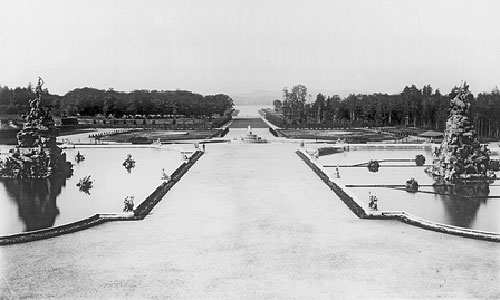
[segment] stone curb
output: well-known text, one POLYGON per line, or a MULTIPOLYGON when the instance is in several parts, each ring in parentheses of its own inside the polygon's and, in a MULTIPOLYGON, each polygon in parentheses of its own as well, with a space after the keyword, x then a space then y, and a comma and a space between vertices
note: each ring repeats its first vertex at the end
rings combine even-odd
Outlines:
POLYGON ((348 206, 350 210, 354 212, 359 218, 363 218, 367 215, 365 207, 361 205, 350 195, 346 192, 344 188, 333 182, 330 179, 326 173, 321 170, 317 165, 310 161, 307 155, 300 151, 296 151, 296 154, 317 174, 323 182, 328 185, 333 192, 348 206))
POLYGON ((174 171, 171 175, 171 180, 167 182, 163 182, 160 186, 157 187, 155 191, 147 197, 142 203, 138 205, 134 211, 135 218, 142 220, 147 216, 158 202, 160 202, 165 195, 182 177, 194 164, 205 152, 199 151, 195 151, 189 159, 189 161, 184 163, 174 171))

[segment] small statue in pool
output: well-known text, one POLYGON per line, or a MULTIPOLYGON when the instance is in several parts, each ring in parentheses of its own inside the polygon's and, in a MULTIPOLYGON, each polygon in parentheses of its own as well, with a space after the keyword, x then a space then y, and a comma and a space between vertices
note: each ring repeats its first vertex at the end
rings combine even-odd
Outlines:
POLYGON ((377 160, 370 160, 367 165, 368 170, 371 172, 378 172, 379 166, 380 166, 377 160))
POLYGON ((372 195, 370 191, 369 194, 368 205, 370 210, 377 211, 378 209, 378 203, 377 205, 378 200, 376 195, 372 195))
POLYGON ((334 176, 336 178, 340 178, 339 167, 339 165, 337 165, 336 170, 334 176))
POLYGON ((133 159, 131 154, 128 154, 126 159, 123 163, 122 165, 127 169, 129 170, 134 167, 135 167, 135 163, 134 159, 133 159))
POLYGON ((85 156, 81 154, 80 154, 79 150, 77 154, 75 157, 75 159, 77 163, 81 162, 85 160, 85 156))
POLYGON ((80 179, 79 183, 75 184, 79 187, 79 190, 84 192, 88 194, 90 189, 93 187, 93 180, 90 179, 90 175, 89 175, 87 176, 86 176, 81 179, 80 179))
POLYGON ((426 160, 424 155, 420 154, 418 154, 417 156, 416 154, 415 160, 415 164, 418 166, 422 166, 424 165, 426 160))
POLYGON ((419 187, 419 185, 417 181, 412 177, 411 179, 406 181, 406 191, 411 192, 417 192, 419 187))
POLYGON ((161 180, 167 181, 167 182, 171 180, 169 179, 171 179, 169 175, 165 173, 165 169, 163 167, 162 169, 162 173, 161 180))
POLYGON ((135 196, 131 195, 133 196, 126 196, 124 200, 124 205, 123 212, 132 212, 134 208, 134 202, 135 196))

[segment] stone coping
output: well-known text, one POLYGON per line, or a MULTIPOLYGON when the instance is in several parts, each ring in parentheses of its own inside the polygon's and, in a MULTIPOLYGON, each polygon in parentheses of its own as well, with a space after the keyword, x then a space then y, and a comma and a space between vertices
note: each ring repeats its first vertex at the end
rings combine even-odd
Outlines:
POLYGON ((20 243, 33 241, 51 238, 60 235, 74 232, 82 230, 110 221, 115 221, 134 220, 135 218, 133 214, 96 214, 84 219, 77 221, 61 225, 38 230, 1 236, 0 239, 0 245, 4 245, 20 243))
POLYGON ((466 228, 452 225, 435 222, 423 219, 403 211, 371 211, 365 202, 361 201, 352 191, 352 190, 328 174, 324 168, 313 160, 310 159, 311 155, 302 148, 295 153, 320 177, 359 218, 364 219, 389 219, 396 220, 425 229, 443 233, 452 234, 474 239, 497 242, 500 242, 500 233, 476 230, 466 228))
POLYGON ((404 211, 399 212, 395 211, 382 211, 378 212, 373 212, 366 216, 365 219, 395 219, 403 222, 409 224, 421 227, 421 228, 439 232, 462 236, 464 237, 477 239, 498 242, 500 242, 500 234, 495 232, 475 230, 458 226, 457 226, 430 221, 423 219, 408 213, 404 211))
POLYGON ((172 173, 170 181, 161 183, 143 202, 141 202, 133 212, 115 213, 99 213, 78 221, 34 231, 18 233, 8 235, 0 236, 0 245, 5 245, 21 243, 51 238, 59 235, 71 233, 89 228, 106 222, 115 221, 127 221, 142 220, 150 213, 153 208, 164 196, 181 178, 198 159, 203 155, 203 151, 195 151, 188 157, 188 161, 182 164, 172 173))
POLYGON ((278 130, 281 129, 281 128, 275 125, 270 122, 265 118, 262 115, 260 116, 264 123, 274 130, 278 130))

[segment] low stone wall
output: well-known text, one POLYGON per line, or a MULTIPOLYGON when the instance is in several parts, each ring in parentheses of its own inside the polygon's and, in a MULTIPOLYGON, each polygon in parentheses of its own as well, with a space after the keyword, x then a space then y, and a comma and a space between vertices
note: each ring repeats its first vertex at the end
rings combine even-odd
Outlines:
POLYGON ((322 156, 329 155, 337 153, 340 153, 345 151, 345 146, 334 146, 332 147, 318 147, 318 156, 322 156))
POLYGON ((439 223, 426 220, 420 218, 402 211, 403 212, 394 212, 382 211, 378 213, 368 214, 364 219, 394 219, 412 225, 420 227, 424 229, 444 233, 475 239, 496 242, 500 242, 500 235, 499 233, 474 230, 457 226, 439 223))
POLYGON ((281 129, 277 129, 275 130, 278 137, 280 137, 289 138, 287 134, 283 133, 281 129))
POLYGON ((133 213, 107 214, 96 214, 82 220, 58 226, 40 230, 8 235, 0 237, 0 245, 4 245, 27 242, 51 238, 60 235, 74 232, 86 229, 110 221, 127 221, 140 220, 144 219, 147 214, 149 214, 154 207, 165 195, 181 178, 204 153, 201 151, 196 151, 190 156, 188 161, 180 165, 171 175, 171 180, 163 183, 159 186, 141 203, 137 206, 133 213))
POLYGON ((315 163, 310 160, 307 154, 297 150, 297 155, 326 183, 349 208, 352 211, 360 218, 365 219, 389 219, 396 220, 428 230, 461 236, 463 237, 488 241, 500 242, 500 233, 481 231, 445 224, 425 220, 402 211, 403 212, 379 211, 371 211, 354 195, 348 192, 348 188, 338 183, 332 182, 329 176, 315 163))
POLYGON ((6 245, 10 244, 27 242, 50 238, 60 235, 70 233, 88 228, 105 222, 110 219, 101 218, 99 214, 96 214, 85 219, 75 222, 55 227, 22 233, 8 235, 0 237, 0 245, 6 245))
POLYGON ((201 151, 197 151, 189 158, 188 162, 185 162, 174 171, 171 175, 171 180, 163 183, 157 187, 155 191, 147 197, 142 203, 138 205, 134 211, 134 216, 138 219, 144 219, 151 211, 158 202, 160 202, 165 195, 181 178, 204 153, 201 151))
POLYGON ((326 183, 335 194, 348 206, 350 210, 354 212, 359 218, 363 218, 367 216, 365 209, 354 200, 352 196, 345 192, 343 188, 338 185, 330 180, 328 175, 323 172, 317 165, 311 162, 307 155, 299 151, 295 152, 315 173, 320 177, 322 181, 326 183))
POLYGON ((126 133, 128 133, 139 129, 135 128, 131 128, 133 129, 114 129, 109 131, 103 132, 93 133, 89 134, 88 138, 101 138, 107 136, 111 136, 126 133))

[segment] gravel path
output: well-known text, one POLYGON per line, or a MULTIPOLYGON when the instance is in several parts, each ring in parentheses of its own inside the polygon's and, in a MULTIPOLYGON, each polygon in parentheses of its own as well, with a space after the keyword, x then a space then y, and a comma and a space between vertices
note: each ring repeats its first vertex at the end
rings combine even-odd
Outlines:
POLYGON ((0 247, 0 299, 52 298, 61 299, 231 299, 424 298, 500 298, 500 244, 431 232, 394 221, 359 220, 295 154, 296 145, 278 144, 246 145, 207 145, 207 152, 143 221, 109 223, 87 230, 42 241, 0 247))

